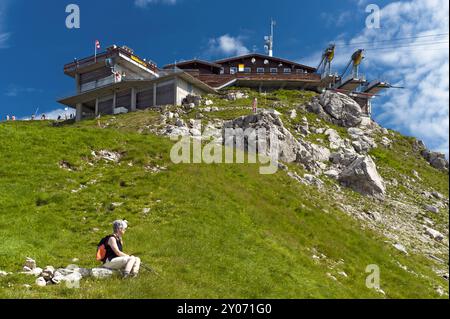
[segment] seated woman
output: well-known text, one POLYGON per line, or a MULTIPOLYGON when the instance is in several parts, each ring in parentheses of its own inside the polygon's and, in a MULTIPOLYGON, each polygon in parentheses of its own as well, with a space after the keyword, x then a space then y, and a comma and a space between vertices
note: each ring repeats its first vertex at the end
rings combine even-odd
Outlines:
POLYGON ((116 220, 113 224, 113 230, 114 234, 110 237, 106 245, 106 259, 103 267, 108 269, 115 270, 121 270, 123 273, 123 277, 126 278, 130 276, 135 277, 138 275, 140 267, 141 261, 139 257, 132 256, 128 255, 123 252, 123 243, 122 238, 125 233, 128 226, 126 220, 116 220))

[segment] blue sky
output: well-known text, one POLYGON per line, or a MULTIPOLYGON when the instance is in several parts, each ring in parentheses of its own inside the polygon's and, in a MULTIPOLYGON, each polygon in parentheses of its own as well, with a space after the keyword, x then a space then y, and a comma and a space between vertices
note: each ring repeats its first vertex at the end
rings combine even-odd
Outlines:
POLYGON ((281 57, 317 66, 321 52, 331 40, 338 44, 335 70, 340 71, 349 59, 352 51, 360 46, 351 43, 371 43, 369 47, 376 49, 368 52, 362 71, 370 76, 378 76, 406 88, 385 93, 375 101, 374 116, 381 124, 424 139, 427 145, 448 154, 448 2, 443 0, 379 1, 353 0, 330 1, 326 0, 311 1, 227 0, 91 0, 53 1, 0 0, 0 58, 3 75, 0 79, 0 117, 10 114, 20 118, 29 116, 39 108, 39 113, 59 114, 62 107, 55 101, 74 92, 74 82, 63 74, 63 64, 93 54, 95 40, 99 39, 103 48, 113 44, 128 45, 140 56, 153 60, 160 66, 179 60, 194 58, 215 59, 252 51, 263 52, 263 38, 268 32, 271 16, 277 21, 275 37, 275 55, 281 57), (81 12, 81 28, 69 30, 65 27, 66 6, 71 3, 79 5, 81 12), (381 9, 381 30, 367 29, 365 23, 368 14, 365 10, 368 3, 376 3, 381 9), (399 49, 388 49, 400 43, 407 45, 399 49), (411 40, 398 42, 394 40, 407 37, 411 40), (430 37, 446 33, 447 37, 430 37), (428 39, 430 45, 419 45, 428 39), (439 45, 437 39, 447 42, 439 45))

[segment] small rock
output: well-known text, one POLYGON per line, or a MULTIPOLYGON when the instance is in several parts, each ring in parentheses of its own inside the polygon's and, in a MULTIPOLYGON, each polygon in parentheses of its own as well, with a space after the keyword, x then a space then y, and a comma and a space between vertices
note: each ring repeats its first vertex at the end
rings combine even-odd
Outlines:
POLYGON ((438 192, 436 191, 434 191, 430 194, 437 199, 441 199, 440 200, 444 199, 444 196, 438 192))
POLYGON ((46 278, 40 277, 36 279, 35 284, 40 287, 45 287, 47 284, 46 280, 44 279, 46 278))
POLYGON ((49 280, 53 277, 55 271, 54 267, 50 266, 48 266, 44 268, 41 274, 41 275, 44 279, 48 281, 49 280))
POLYGON ((24 267, 28 267, 30 270, 31 268, 31 270, 36 268, 36 261, 33 259, 29 257, 26 257, 26 261, 25 262, 24 267))
POLYGON ((290 111, 289 116, 291 119, 295 119, 297 116, 297 111, 294 109, 290 111))
POLYGON ((329 177, 334 179, 338 179, 339 175, 339 172, 336 170, 335 170, 331 169, 333 170, 329 170, 323 173, 325 174, 325 175, 329 177))
POLYGON ((145 213, 146 215, 150 213, 151 209, 149 208, 144 208, 143 211, 144 215, 145 213))
POLYGON ((74 272, 70 274, 61 278, 61 281, 69 282, 71 283, 75 283, 81 281, 81 280, 83 276, 78 272, 74 272))
POLYGON ((382 221, 382 218, 380 213, 372 211, 368 211, 370 212, 367 212, 368 217, 374 221, 378 222, 382 221))
POLYGON ((406 253, 404 254, 408 254, 408 252, 407 252, 405 247, 401 244, 397 243, 397 244, 392 245, 398 250, 401 252, 406 253))
POLYGON ((4 271, 1 271, 0 269, 0 277, 4 277, 8 275, 8 273, 4 271))
POLYGON ((438 231, 431 228, 425 226, 425 233, 437 241, 442 241, 444 239, 444 235, 439 232, 438 231))
POLYGON ((337 281, 337 278, 330 273, 325 274, 331 279, 335 281, 337 281))
POLYGON ((428 211, 436 214, 439 213, 439 209, 436 207, 432 205, 427 205, 426 204, 425 209, 428 211))

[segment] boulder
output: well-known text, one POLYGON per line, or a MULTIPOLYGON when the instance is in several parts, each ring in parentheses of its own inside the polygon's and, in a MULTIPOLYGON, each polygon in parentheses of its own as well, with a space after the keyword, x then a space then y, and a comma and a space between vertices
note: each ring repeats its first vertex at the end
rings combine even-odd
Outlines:
POLYGON ((449 162, 445 159, 445 154, 436 152, 433 152, 429 150, 422 150, 421 155, 429 162, 431 166, 439 170, 449 171, 449 162))
POLYGON ((354 160, 348 167, 343 170, 339 176, 339 181, 346 186, 351 188, 364 195, 368 195, 376 197, 383 198, 385 194, 385 188, 384 183, 381 177, 378 173, 376 166, 372 159, 368 156, 361 156, 354 160))
POLYGON ((346 95, 345 94, 330 92, 332 91, 327 91, 320 96, 320 103, 325 111, 339 124, 345 127, 353 127, 357 126, 361 123, 363 114, 361 108, 358 103, 346 95))

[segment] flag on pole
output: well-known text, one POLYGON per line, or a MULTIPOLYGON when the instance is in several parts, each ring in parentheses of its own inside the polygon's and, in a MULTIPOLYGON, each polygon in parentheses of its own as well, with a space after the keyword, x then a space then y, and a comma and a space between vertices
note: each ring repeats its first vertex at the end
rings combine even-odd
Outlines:
POLYGON ((97 40, 95 42, 95 63, 97 60, 97 51, 100 50, 101 47, 100 42, 101 41, 97 40))

